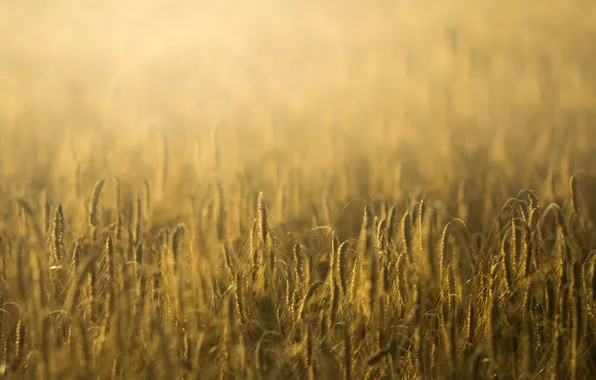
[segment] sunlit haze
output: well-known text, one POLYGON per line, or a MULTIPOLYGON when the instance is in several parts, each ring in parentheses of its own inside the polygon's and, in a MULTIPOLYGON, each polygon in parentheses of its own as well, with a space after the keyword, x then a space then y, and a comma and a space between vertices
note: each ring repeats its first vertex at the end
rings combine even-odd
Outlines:
POLYGON ((273 380, 358 379, 596 379, 596 0, 0 0, 0 379, 222 379, 273 380))

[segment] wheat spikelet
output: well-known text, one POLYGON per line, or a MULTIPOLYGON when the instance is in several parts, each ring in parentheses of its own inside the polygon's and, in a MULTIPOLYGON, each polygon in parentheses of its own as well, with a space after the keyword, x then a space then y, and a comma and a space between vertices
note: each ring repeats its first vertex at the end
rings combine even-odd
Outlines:
POLYGON ((397 205, 393 205, 390 209, 387 216, 387 224, 386 222, 387 227, 384 235, 385 239, 385 243, 388 249, 391 250, 395 249, 395 236, 398 222, 397 219, 397 205))
POLYGON ((396 300, 399 307, 403 306, 405 300, 404 297, 407 288, 406 269, 406 258, 407 252, 401 252, 398 257, 396 267, 397 284, 396 295, 396 300))
POLYGON ((239 271, 236 275, 234 285, 236 296, 236 304, 238 313, 240 320, 240 325, 245 325, 247 320, 246 309, 246 302, 244 294, 244 273, 239 271))
POLYGON ((361 298, 365 308, 364 310, 368 317, 375 311, 375 303, 377 291, 377 263, 376 254, 373 249, 374 217, 372 209, 367 203, 364 209, 364 215, 358 245, 358 251, 357 256, 360 263, 360 270, 363 277, 360 281, 363 281, 361 291, 361 298))
POLYGON ((293 255, 295 267, 295 275, 299 286, 305 283, 306 276, 305 265, 305 261, 300 244, 296 243, 293 249, 293 255))
POLYGON ((581 198, 580 199, 581 193, 579 189, 579 180, 578 175, 583 175, 585 172, 582 171, 571 176, 569 180, 569 184, 570 194, 571 205, 575 215, 580 215, 580 211, 581 205, 580 206, 581 198))
POLYGON ((339 274, 337 266, 338 264, 338 257, 339 239, 333 231, 331 238, 331 248, 329 252, 329 260, 328 264, 329 264, 327 273, 327 277, 331 282, 336 281, 339 274))
POLYGON ((476 327, 477 321, 476 312, 473 301, 470 300, 466 317, 466 348, 467 356, 469 356, 474 345, 474 340, 476 331, 476 327))
POLYGON ((252 225, 251 229, 249 233, 249 252, 251 256, 251 278, 253 283, 257 281, 258 276, 259 266, 260 261, 259 258, 259 252, 256 246, 255 240, 257 233, 257 223, 256 219, 252 219, 252 225))
POLYGON ((384 252, 388 252, 388 246, 386 243, 385 235, 387 228, 387 219, 383 218, 378 221, 376 235, 376 242, 378 245, 380 250, 384 252))
POLYGON ((87 279, 87 285, 89 293, 88 297, 89 297, 88 303, 89 305, 88 313, 90 321, 94 321, 98 313, 97 310, 98 301, 97 296, 98 298, 97 275, 97 265, 92 265, 93 267, 89 272, 87 279))
MULTIPOLYGON (((426 202, 424 198, 418 203, 417 212, 417 217, 415 222, 418 228, 418 239, 419 237, 418 246, 419 252, 421 253, 425 252, 424 245, 424 230, 425 212, 427 211, 426 202)), ((416 205, 412 206, 415 208, 416 205)))
POLYGON ((567 246, 564 241, 565 237, 564 238, 562 230, 559 226, 556 247, 559 252, 560 262, 559 291, 559 315, 561 327, 566 329, 569 312, 568 307, 569 299, 569 288, 568 267, 569 263, 568 250, 567 246))
POLYGON ((407 254, 411 260, 413 254, 412 251, 412 230, 411 215, 408 211, 403 215, 401 225, 402 225, 401 232, 401 240, 402 248, 407 254))
POLYGON ((371 207, 366 203, 364 210, 363 220, 358 244, 358 255, 361 259, 367 257, 370 253, 373 246, 372 238, 374 231, 374 215, 371 207))
POLYGON ((99 204, 102 190, 105 183, 105 177, 96 183, 93 190, 92 197, 89 219, 90 225, 93 227, 98 227, 99 204))
POLYGON ((53 223, 52 228, 52 243, 51 245, 53 256, 54 265, 57 265, 62 262, 62 258, 64 257, 65 253, 64 232, 65 234, 65 223, 63 214, 62 209, 62 205, 59 203, 57 206, 53 223))
POLYGON ((98 262, 98 265, 96 273, 97 279, 97 300, 101 302, 107 300, 108 295, 110 298, 110 304, 106 305, 110 310, 114 310, 114 306, 116 301, 115 298, 117 293, 116 272, 117 263, 116 262, 116 256, 113 238, 111 234, 109 234, 106 240, 105 244, 98 262))
MULTIPOLYGON (((501 249, 501 255, 505 271, 505 276, 507 288, 510 292, 514 289, 515 283, 515 277, 513 271, 512 257, 511 250, 506 249, 505 245, 507 241, 505 237, 502 242, 501 249)), ((515 229, 513 228, 507 231, 512 231, 515 229)), ((515 239, 512 237, 512 242, 515 239)))
POLYGON ((338 275, 338 281, 339 287, 343 295, 346 295, 348 283, 348 279, 347 256, 348 246, 347 242, 342 242, 339 246, 337 250, 336 260, 337 260, 336 266, 338 275))
POLYGON ((510 221, 510 231, 509 229, 510 235, 510 253, 511 261, 516 268, 519 262, 519 258, 521 250, 521 248, 518 243, 519 239, 517 221, 518 220, 515 215, 515 209, 513 209, 510 221))
POLYGON ((535 238, 532 233, 529 225, 526 225, 524 229, 526 238, 524 238, 525 263, 524 268, 524 277, 529 278, 532 273, 532 265, 534 258, 535 253, 534 251, 536 246, 534 243, 535 238), (530 243, 528 244, 527 240, 530 240, 530 243))
POLYGON ((430 269, 430 274, 433 279, 437 277, 439 273, 437 266, 437 262, 435 253, 434 238, 434 222, 433 222, 436 218, 436 211, 433 209, 429 209, 430 214, 427 223, 427 234, 426 254, 430 269))
POLYGON ((21 362, 24 353, 25 333, 25 325, 21 319, 19 319, 15 327, 15 336, 14 340, 15 354, 13 365, 14 367, 18 366, 21 362))
POLYGON ((294 270, 294 274, 295 282, 294 291, 292 297, 292 309, 291 307, 292 314, 299 306, 301 294, 308 284, 306 276, 306 266, 305 259, 302 252, 302 249, 299 243, 296 243, 293 248, 294 270))
POLYGON ((221 246, 221 250, 223 255, 226 267, 230 274, 234 274, 236 271, 234 262, 230 245, 227 239, 225 239, 221 246))
POLYGON ((259 238, 263 248, 265 248, 267 245, 269 237, 268 221, 267 214, 267 207, 263 196, 263 192, 259 192, 258 196, 257 205, 258 208, 257 213, 257 221, 259 238))
POLYGON ((82 244, 82 238, 76 240, 74 246, 72 256, 72 260, 71 271, 73 274, 76 273, 79 267, 81 259, 81 255, 83 250, 82 244))

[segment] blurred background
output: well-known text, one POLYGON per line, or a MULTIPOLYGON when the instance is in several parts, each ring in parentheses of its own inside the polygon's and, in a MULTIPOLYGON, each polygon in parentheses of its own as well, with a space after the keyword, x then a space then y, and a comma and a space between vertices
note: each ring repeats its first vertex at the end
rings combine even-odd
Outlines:
MULTIPOLYGON (((184 1, 5 0, 0 2, 0 160, 3 173, 22 185, 36 182, 25 174, 38 172, 41 167, 68 180, 77 164, 89 167, 90 184, 105 172, 137 171, 140 176, 151 176, 164 132, 167 136, 170 165, 182 167, 190 162, 213 163, 214 129, 218 126, 222 173, 250 171, 252 166, 281 165, 307 165, 313 178, 344 165, 354 168, 374 162, 389 174, 406 166, 401 175, 412 186, 440 185, 449 177, 465 177, 501 163, 510 179, 518 172, 538 174, 512 185, 531 186, 545 179, 549 165, 566 157, 561 184, 564 188, 568 170, 591 166, 589 140, 593 130, 596 99, 596 29, 596 4, 585 1, 502 1, 486 0, 426 1, 383 0, 317 1, 262 0, 184 1), (570 149, 584 153, 576 156, 565 155, 570 149)), ((357 187, 354 192, 373 190, 357 187)))
POLYGON ((320 121, 370 121, 369 113, 411 121, 448 112, 481 125, 491 125, 490 120, 521 107, 537 107, 542 104, 575 109, 588 108, 594 100, 595 67, 592 49, 596 42, 594 23, 596 6, 584 1, 386 1, 313 1, 263 0, 183 1, 126 1, 25 0, 0 2, 0 78, 3 118, 14 118, 34 106, 50 113, 72 112, 72 124, 96 124, 91 110, 107 118, 111 112, 135 114, 136 120, 165 119, 183 112, 194 112, 206 126, 247 111, 268 121, 275 112, 299 115, 319 113, 320 121))

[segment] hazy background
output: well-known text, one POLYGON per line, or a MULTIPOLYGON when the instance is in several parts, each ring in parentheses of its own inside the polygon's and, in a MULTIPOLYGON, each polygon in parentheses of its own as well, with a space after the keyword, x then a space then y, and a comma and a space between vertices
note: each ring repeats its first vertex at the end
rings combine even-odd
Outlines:
POLYGON ((164 118, 175 107, 195 111, 207 124, 242 107, 251 108, 251 112, 269 114, 277 109, 298 112, 328 112, 334 119, 350 112, 394 113, 441 105, 449 96, 454 112, 466 117, 485 118, 500 103, 535 106, 543 100, 542 91, 557 88, 554 101, 569 107, 583 108, 593 102, 595 68, 591 46, 596 46, 596 7, 589 2, 571 1, 333 1, 241 0, 207 1, 37 1, 2 1, 0 8, 0 83, 2 90, 2 115, 16 115, 31 107, 46 107, 50 109, 89 107, 100 112, 134 110, 143 118, 164 118))
POLYGON ((0 142, 4 173, 23 172, 22 162, 62 159, 60 167, 72 174, 67 162, 84 162, 83 152, 103 153, 103 171, 122 168, 122 157, 136 154, 155 157, 156 142, 164 130, 169 134, 170 154, 182 162, 199 150, 203 158, 215 126, 220 124, 224 167, 260 160, 266 152, 296 152, 295 161, 316 157, 312 165, 333 166, 333 160, 347 152, 402 148, 403 156, 461 149, 478 150, 500 134, 504 144, 516 142, 514 150, 525 153, 541 141, 538 136, 556 124, 561 137, 569 127, 591 130, 596 91, 596 6, 587 1, 467 1, 355 0, 155 1, 5 0, 0 2, 0 142))

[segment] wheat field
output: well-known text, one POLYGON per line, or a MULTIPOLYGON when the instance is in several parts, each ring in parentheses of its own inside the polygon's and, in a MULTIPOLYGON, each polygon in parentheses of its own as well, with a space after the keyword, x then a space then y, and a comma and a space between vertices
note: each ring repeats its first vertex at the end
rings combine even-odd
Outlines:
POLYGON ((596 6, 580 1, 347 1, 161 1, 104 2, 57 0, 54 4, 26 0, 0 3, 0 154, 0 377, 9 379, 596 379, 596 61, 594 57, 596 6))

